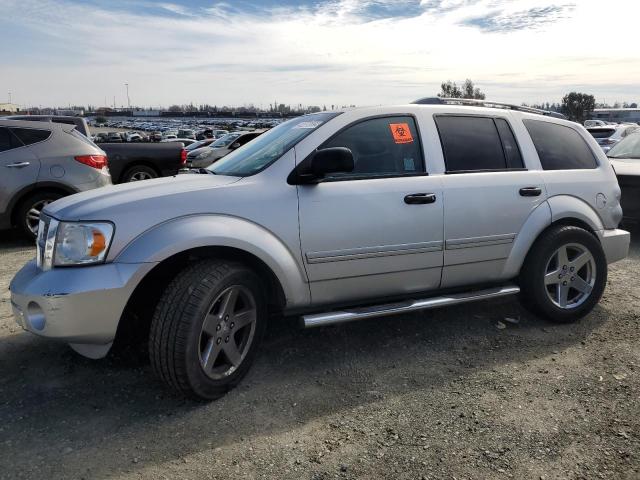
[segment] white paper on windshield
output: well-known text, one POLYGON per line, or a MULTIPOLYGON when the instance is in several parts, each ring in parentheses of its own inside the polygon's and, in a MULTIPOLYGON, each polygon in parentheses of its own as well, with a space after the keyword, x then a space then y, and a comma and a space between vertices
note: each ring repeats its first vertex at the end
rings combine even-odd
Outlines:
POLYGON ((324 122, 320 121, 306 121, 298 124, 293 128, 304 129, 314 129, 321 125, 324 122))

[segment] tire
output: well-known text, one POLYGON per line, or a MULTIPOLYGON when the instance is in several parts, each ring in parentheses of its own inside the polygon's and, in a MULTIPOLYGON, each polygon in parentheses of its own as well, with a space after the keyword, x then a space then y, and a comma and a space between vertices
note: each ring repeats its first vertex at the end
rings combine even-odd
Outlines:
POLYGON ((169 284, 159 301, 152 319, 149 338, 149 353, 152 366, 156 374, 174 391, 191 398, 203 400, 215 400, 237 385, 246 374, 255 356, 266 327, 268 313, 263 283, 253 271, 241 264, 212 259, 206 259, 187 267, 169 284), (245 324, 240 327, 234 323, 234 319, 245 324), (251 308, 256 312, 252 319, 251 308), (225 309, 225 303, 232 305, 225 309))
POLYGON ((125 183, 144 180, 153 179, 158 177, 158 173, 152 168, 145 165, 135 165, 135 166, 128 168, 123 175, 121 183, 125 183))
POLYGON ((534 313, 557 323, 568 323, 576 321, 587 315, 599 301, 606 285, 607 275, 607 264, 604 252, 598 239, 591 233, 581 228, 573 226, 555 226, 546 231, 536 242, 528 254, 520 274, 521 297, 525 306, 534 313))
POLYGON ((64 194, 57 192, 52 192, 42 191, 34 194, 28 197, 21 202, 15 217, 17 226, 22 230, 25 235, 34 240, 36 239, 40 213, 45 206, 65 196, 64 194))

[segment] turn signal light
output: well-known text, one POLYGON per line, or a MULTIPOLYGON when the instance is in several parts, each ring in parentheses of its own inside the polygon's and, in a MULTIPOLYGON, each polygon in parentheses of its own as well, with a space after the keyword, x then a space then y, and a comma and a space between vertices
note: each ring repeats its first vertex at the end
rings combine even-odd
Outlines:
POLYGON ((89 251, 89 255, 92 257, 96 257, 106 249, 106 240, 104 235, 99 229, 95 229, 91 231, 92 235, 92 240, 90 244, 89 251))
POLYGON ((100 169, 107 167, 107 156, 103 155, 84 155, 80 156, 76 156, 75 160, 79 162, 89 166, 93 168, 100 169))

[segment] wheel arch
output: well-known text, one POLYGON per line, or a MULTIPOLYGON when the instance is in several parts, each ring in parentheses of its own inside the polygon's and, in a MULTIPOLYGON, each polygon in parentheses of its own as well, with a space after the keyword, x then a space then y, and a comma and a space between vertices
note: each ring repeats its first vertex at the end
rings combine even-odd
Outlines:
POLYGON ((68 186, 52 182, 42 182, 30 185, 24 188, 14 195, 9 204, 7 210, 10 214, 11 225, 15 226, 18 222, 16 216, 20 207, 25 200, 34 195, 43 192, 52 192, 61 194, 65 196, 72 195, 79 192, 68 186))
POLYGON ((176 253, 166 258, 149 271, 138 283, 131 294, 121 315, 114 341, 118 347, 146 341, 155 308, 162 294, 173 278, 181 271, 189 265, 202 259, 211 258, 219 258, 233 262, 238 262, 248 266, 261 278, 267 291, 267 299, 270 312, 279 312, 286 306, 286 297, 283 287, 275 274, 263 260, 248 252, 237 248, 217 246, 206 246, 193 248, 176 253))
POLYGON ((602 220, 594 208, 583 200, 577 197, 569 195, 557 195, 548 199, 548 203, 550 207, 553 223, 563 220, 573 222, 578 222, 589 227, 588 230, 594 232, 602 230, 605 228, 602 220))
POLYGON ((558 226, 574 226, 584 229, 598 238, 596 231, 603 229, 602 223, 593 209, 583 201, 575 197, 563 196, 568 198, 559 198, 558 201, 551 202, 555 197, 537 207, 529 216, 517 235, 503 271, 503 278, 514 278, 518 276, 527 256, 540 237, 551 228, 558 226))
POLYGON ((272 276, 276 278, 284 295, 286 306, 299 306, 307 304, 311 300, 307 280, 301 262, 282 240, 269 230, 246 219, 233 216, 217 214, 205 214, 180 217, 158 225, 144 232, 134 239, 107 260, 123 263, 161 263, 177 255, 197 251, 202 252, 227 253, 236 258, 246 259, 252 264, 267 268, 272 276))

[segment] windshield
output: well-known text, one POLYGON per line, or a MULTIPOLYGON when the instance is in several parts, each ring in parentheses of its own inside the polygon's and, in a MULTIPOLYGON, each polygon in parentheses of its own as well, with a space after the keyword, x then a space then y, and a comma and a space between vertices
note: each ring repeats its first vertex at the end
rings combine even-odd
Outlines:
POLYGON ((323 113, 305 115, 285 122, 263 134, 209 167, 207 169, 216 174, 236 176, 248 176, 257 173, 275 161, 305 137, 339 113, 323 113))
POLYGON ((640 158, 640 133, 635 133, 630 135, 610 149, 607 155, 610 158, 640 158))
POLYGON ((232 143, 233 141, 241 135, 241 133, 229 133, 231 134, 227 134, 214 142, 210 145, 210 147, 215 148, 225 147, 232 143))

